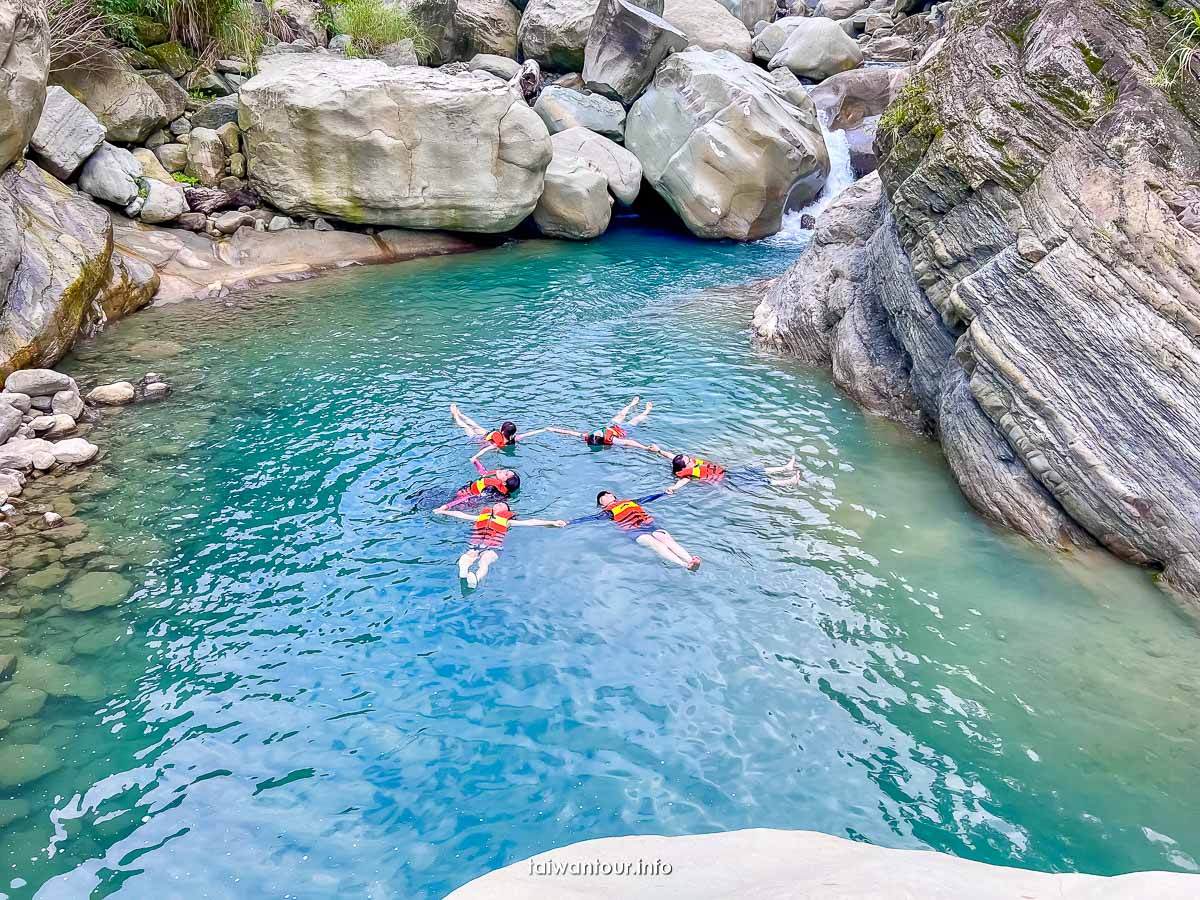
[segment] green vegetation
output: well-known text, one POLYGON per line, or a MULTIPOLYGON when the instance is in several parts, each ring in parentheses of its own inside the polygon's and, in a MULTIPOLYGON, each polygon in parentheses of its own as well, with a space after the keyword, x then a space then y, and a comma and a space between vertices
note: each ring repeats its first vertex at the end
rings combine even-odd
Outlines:
POLYGON ((1094 76, 1098 77, 1106 62, 1100 57, 1084 42, 1076 42, 1075 45, 1082 55, 1089 70, 1094 76))
POLYGON ((175 41, 194 54, 200 63, 210 63, 218 58, 235 57, 252 64, 257 59, 268 33, 285 42, 295 38, 282 18, 274 12, 272 0, 265 2, 266 17, 256 16, 252 0, 47 0, 51 29, 51 66, 62 67, 96 62, 122 45, 144 50, 148 44, 175 41))
POLYGON ((1029 30, 1037 19, 1039 13, 1035 12, 1029 15, 1014 27, 1010 29, 1005 29, 1004 34, 1020 49, 1024 49, 1029 30))
POLYGON ((893 143, 903 134, 923 140, 932 140, 940 134, 940 127, 937 123, 935 113, 928 96, 929 87, 926 78, 922 75, 909 79, 897 97, 884 113, 879 123, 879 128, 893 143))
POLYGON ((328 0, 327 5, 329 9, 328 24, 334 32, 350 36, 352 42, 348 55, 355 56, 369 56, 377 54, 383 47, 408 39, 412 40, 418 55, 425 56, 434 50, 432 43, 406 10, 388 5, 382 0, 328 0))
POLYGON ((1160 88, 1171 89, 1178 85, 1186 76, 1197 77, 1197 71, 1200 67, 1200 10, 1189 7, 1183 7, 1173 4, 1166 8, 1167 15, 1172 19, 1175 27, 1168 44, 1170 55, 1166 63, 1158 70, 1153 83, 1160 88))
POLYGON ((199 185, 199 181, 196 177, 188 175, 182 172, 173 173, 172 178, 177 182, 188 186, 195 187, 199 185))

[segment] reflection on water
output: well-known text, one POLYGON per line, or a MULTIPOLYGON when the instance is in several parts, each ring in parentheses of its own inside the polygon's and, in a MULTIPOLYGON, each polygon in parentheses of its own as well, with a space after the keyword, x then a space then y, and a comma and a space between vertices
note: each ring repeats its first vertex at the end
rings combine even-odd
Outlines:
MULTIPOLYGON (((0 690, 0 752, 34 746, 48 774, 0 789, 1 891, 12 897, 104 896, 127 885, 131 896, 435 897, 487 870, 571 840, 644 832, 673 834, 757 826, 815 829, 893 846, 929 846, 988 862, 1105 873, 1151 868, 1195 869, 1200 847, 1196 633, 1139 572, 1102 557, 1049 557, 989 528, 964 505, 931 444, 860 415, 820 377, 748 348, 746 299, 712 287, 775 273, 789 260, 777 247, 706 245, 628 228, 588 246, 535 242, 464 257, 352 272, 231 301, 147 311, 80 349, 72 370, 104 377, 162 371, 177 387, 168 403, 135 408, 105 424, 104 490, 72 495, 94 532, 138 546, 124 572, 138 587, 130 604, 80 615, 49 605, 19 627, 0 623, 0 653, 17 652, 42 683, 72 682, 38 702, 24 679, 0 690), (470 449, 445 412, 451 399, 482 420, 592 427, 637 392, 657 403, 642 436, 739 466, 772 464, 795 454, 806 476, 802 487, 733 491, 696 486, 653 507, 654 516, 706 560, 698 574, 667 568, 604 525, 517 532, 482 590, 464 596, 452 566, 465 538, 463 525, 408 511, 412 493, 465 482, 470 449)), ((506 459, 526 477, 518 512, 553 517, 588 512, 600 487, 646 494, 670 480, 660 460, 542 436, 506 459)))

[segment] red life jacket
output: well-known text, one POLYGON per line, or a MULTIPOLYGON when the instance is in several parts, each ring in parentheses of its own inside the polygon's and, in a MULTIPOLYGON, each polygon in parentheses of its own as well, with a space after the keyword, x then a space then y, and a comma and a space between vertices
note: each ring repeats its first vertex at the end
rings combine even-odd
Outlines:
POLYGON ((726 470, 721 466, 696 458, 691 466, 675 473, 676 478, 691 478, 706 481, 717 481, 724 477, 726 470))
POLYGON ((510 443, 508 438, 500 431, 491 431, 486 434, 483 439, 485 443, 490 443, 497 448, 504 448, 510 443))
POLYGON ((627 500, 618 500, 604 507, 604 512, 610 515, 615 524, 623 529, 628 530, 652 524, 654 520, 637 501, 627 500))
POLYGON ((471 541, 472 546, 483 547, 489 549, 501 549, 509 527, 509 523, 516 515, 511 511, 496 512, 492 507, 487 507, 478 515, 473 525, 471 541))
POLYGON ((583 440, 591 446, 612 446, 615 440, 626 437, 627 433, 620 425, 615 424, 611 424, 602 429, 597 429, 592 432, 587 434, 583 440))
POLYGON ((507 496, 509 492, 505 480, 501 479, 493 471, 484 473, 481 477, 470 484, 463 489, 468 495, 477 496, 481 495, 489 488, 503 495, 507 496))

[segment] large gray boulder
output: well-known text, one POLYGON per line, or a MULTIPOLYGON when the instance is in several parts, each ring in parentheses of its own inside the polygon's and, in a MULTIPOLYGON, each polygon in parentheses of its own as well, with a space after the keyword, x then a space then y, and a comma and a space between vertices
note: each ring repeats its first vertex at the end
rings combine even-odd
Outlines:
POLYGON ((849 19, 872 5, 872 0, 820 0, 814 10, 814 16, 837 20, 849 19))
POLYGON ((11 167, 0 178, 0 374, 6 375, 16 369, 53 365, 68 351, 78 332, 85 312, 108 279, 112 244, 112 222, 107 212, 80 193, 71 190, 30 161, 21 167, 11 167))
POLYGON ((239 100, 237 95, 229 95, 208 102, 192 113, 189 118, 193 127, 217 129, 226 124, 237 123, 239 111, 239 100))
POLYGON ((643 170, 636 156, 624 147, 600 135, 580 127, 574 127, 553 135, 551 139, 555 159, 584 158, 599 170, 607 180, 609 190, 618 201, 627 206, 632 205, 640 192, 643 170))
MULTIPOLYGON (((1046 1, 1022 6, 1023 40, 1016 45, 1003 17, 957 17, 938 52, 930 54, 880 128, 883 213, 854 265, 867 274, 847 308, 882 309, 901 354, 892 378, 905 381, 938 436, 964 493, 986 516, 1052 547, 1077 543, 1080 529, 1122 558, 1162 570, 1160 582, 1200 609, 1200 484, 1195 477, 1200 439, 1200 356, 1196 336, 1200 331, 1200 193, 1193 184, 1200 157, 1194 134, 1200 103, 1192 93, 1168 95, 1156 86, 1152 47, 1169 38, 1175 27, 1169 17, 1148 7, 1136 24, 1113 16, 1104 0, 1080 0, 1069 5, 1046 1)), ((786 320, 791 296, 773 300, 786 320)))
POLYGON ((168 122, 173 122, 185 114, 189 97, 187 93, 175 79, 163 72, 151 72, 149 73, 139 73, 163 103, 166 117, 168 122))
POLYGON ((51 73, 50 82, 64 88, 91 110, 105 127, 107 140, 114 143, 137 144, 145 140, 151 133, 167 124, 167 110, 160 97, 141 75, 134 71, 122 60, 113 58, 106 61, 102 59, 86 67, 67 67, 51 73))
POLYGON ((689 45, 694 45, 706 50, 727 50, 747 61, 751 60, 751 36, 745 25, 723 5, 715 0, 666 0, 662 17, 685 35, 689 45))
POLYGON ((171 184, 151 177, 144 180, 146 195, 143 200, 138 216, 141 221, 150 224, 161 224, 173 221, 189 209, 184 192, 181 185, 171 184))
POLYGON ((815 112, 798 109, 768 74, 726 51, 709 52, 694 48, 671 56, 659 69, 651 86, 630 110, 626 128, 626 145, 643 165, 645 178, 699 237, 753 240, 778 232, 787 207, 806 203, 818 194, 830 172, 829 156, 815 112))
POLYGON ((623 140, 627 115, 624 107, 619 103, 597 94, 578 91, 565 87, 551 85, 542 90, 533 108, 542 119, 551 135, 571 128, 582 127, 613 139, 623 140))
POLYGON ((762 21, 771 22, 775 17, 777 0, 719 0, 731 13, 741 21, 749 31, 753 32, 758 22, 762 21))
POLYGON ((46 101, 36 128, 30 141, 30 149, 44 168, 60 180, 69 181, 84 161, 104 142, 106 131, 96 117, 81 103, 59 86, 50 86, 46 92, 46 101))
POLYGON ((49 61, 49 33, 45 7, 38 3, 6 1, 0 4, 0 171, 22 155, 39 121, 45 96, 49 61))
POLYGON ((861 68, 847 71, 831 76, 813 89, 811 95, 818 108, 829 117, 830 130, 844 130, 856 128, 867 118, 882 115, 886 109, 899 95, 910 74, 909 69, 881 68, 861 68))
POLYGON ((525 58, 537 60, 543 68, 553 71, 580 71, 584 63, 584 50, 589 38, 592 22, 599 0, 529 0, 522 15, 519 30, 520 49, 525 58))
POLYGON ((540 231, 546 236, 571 240, 590 240, 603 234, 609 225, 613 200, 609 193, 607 179, 593 163, 580 157, 554 157, 546 171, 544 191, 533 213, 533 218, 540 231))
POLYGON ((507 0, 458 0, 457 7, 453 20, 456 57, 462 60, 469 60, 478 54, 496 55, 516 59, 518 50, 518 30, 522 14, 507 0))
POLYGON ((139 192, 139 180, 142 176, 142 166, 129 151, 104 142, 91 156, 84 165, 79 176, 79 188, 93 198, 124 207, 135 199, 139 192))
MULTIPOLYGON (((663 18, 629 0, 599 0, 586 46, 582 75, 588 88, 618 100, 627 105, 633 102, 649 82, 662 60, 672 53, 684 49, 688 44, 687 37, 663 18)), ((661 12, 663 4, 660 0, 657 5, 661 12)))
POLYGON ((768 63, 768 68, 786 67, 799 77, 815 81, 820 81, 837 73, 860 67, 863 62, 863 53, 858 44, 833 20, 822 18, 803 18, 792 30, 781 49, 768 63))
POLYGON ((778 20, 768 25, 754 36, 752 43, 752 53, 754 58, 765 64, 770 62, 782 49, 788 38, 798 25, 804 21, 804 17, 790 16, 778 20))
POLYGON ((240 121, 252 185, 269 203, 292 215, 328 215, 356 223, 481 232, 501 232, 511 229, 532 212, 540 195, 552 150, 547 129, 516 88, 485 74, 468 73, 456 76, 425 68, 391 68, 379 61, 346 60, 333 56, 282 55, 266 59, 261 72, 242 87, 240 121))

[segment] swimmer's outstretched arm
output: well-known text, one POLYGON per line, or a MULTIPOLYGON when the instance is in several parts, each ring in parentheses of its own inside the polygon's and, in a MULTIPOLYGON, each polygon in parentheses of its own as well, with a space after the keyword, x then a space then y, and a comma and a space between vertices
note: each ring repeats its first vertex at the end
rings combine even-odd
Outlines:
POLYGON ((434 513, 449 516, 460 519, 474 522, 478 516, 449 509, 444 505, 433 510, 434 513))
POLYGON ((544 429, 543 430, 558 434, 582 438, 584 437, 584 433, 582 432, 569 429, 557 426, 551 426, 544 429))
POLYGON ((521 526, 550 527, 565 528, 568 524, 566 520, 519 519, 514 519, 509 522, 509 526, 521 526))
POLYGON ((672 485, 666 488, 666 494, 673 494, 688 484, 692 480, 686 477, 677 479, 672 485))
POLYGON ((543 427, 525 433, 519 434, 514 437, 514 441, 523 441, 540 434, 548 431, 552 431, 553 429, 549 427, 543 427))
POLYGON ((478 451, 470 458, 470 462, 475 465, 481 474, 486 470, 478 461, 482 456, 498 448, 489 443, 487 444, 478 451))

